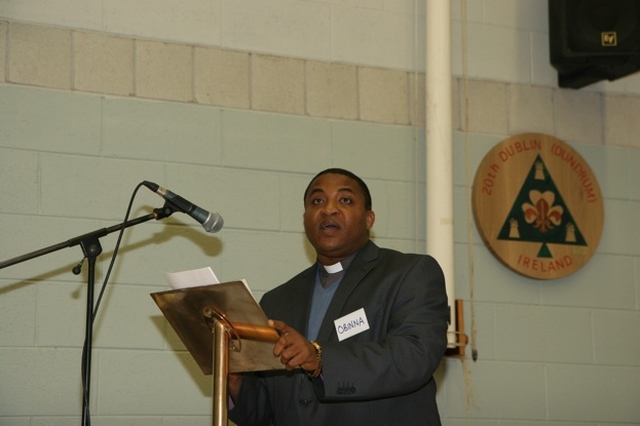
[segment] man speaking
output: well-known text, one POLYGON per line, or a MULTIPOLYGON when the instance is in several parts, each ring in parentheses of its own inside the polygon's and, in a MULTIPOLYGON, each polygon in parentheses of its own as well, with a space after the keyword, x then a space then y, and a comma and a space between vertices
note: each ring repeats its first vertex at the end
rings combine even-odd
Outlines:
POLYGON ((443 273, 436 260, 427 255, 407 254, 379 247, 368 238, 375 219, 369 189, 361 179, 347 170, 334 168, 322 171, 312 179, 304 194, 304 227, 307 238, 316 251, 317 260, 314 265, 263 296, 260 303, 280 337, 272 350, 286 370, 229 375, 229 392, 234 402, 228 417, 240 426, 278 425, 291 426, 441 425, 436 402, 436 386, 433 375, 441 360, 447 345, 448 306, 443 273))

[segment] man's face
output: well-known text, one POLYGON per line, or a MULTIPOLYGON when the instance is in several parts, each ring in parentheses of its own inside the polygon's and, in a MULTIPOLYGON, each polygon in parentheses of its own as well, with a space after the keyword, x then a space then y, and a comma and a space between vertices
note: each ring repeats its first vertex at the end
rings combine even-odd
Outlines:
POLYGON ((304 220, 304 227, 308 239, 317 252, 318 260, 324 264, 331 265, 348 257, 362 247, 369 240, 369 231, 373 225, 375 218, 373 211, 365 209, 365 195, 356 181, 344 175, 332 173, 328 173, 318 177, 311 183, 305 203, 304 220))

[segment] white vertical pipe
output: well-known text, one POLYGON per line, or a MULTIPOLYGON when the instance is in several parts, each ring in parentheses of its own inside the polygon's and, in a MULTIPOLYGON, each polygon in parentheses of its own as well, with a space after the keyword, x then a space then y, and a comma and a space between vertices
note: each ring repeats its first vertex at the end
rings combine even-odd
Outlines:
POLYGON ((426 242, 427 252, 436 258, 444 270, 448 298, 452 316, 449 331, 449 344, 455 343, 455 293, 453 227, 452 119, 452 76, 451 53, 451 0, 426 0, 426 92, 425 96, 426 116, 426 242))

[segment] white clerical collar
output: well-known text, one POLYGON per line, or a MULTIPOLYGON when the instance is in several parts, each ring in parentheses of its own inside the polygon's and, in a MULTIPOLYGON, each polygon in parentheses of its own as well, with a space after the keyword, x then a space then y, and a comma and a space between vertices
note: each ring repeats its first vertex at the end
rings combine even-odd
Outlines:
POLYGON ((343 268, 341 261, 337 263, 332 265, 323 265, 323 266, 327 273, 331 274, 335 273, 340 272, 344 269, 343 268))
POLYGON ((350 265, 355 257, 357 253, 356 252, 341 261, 336 263, 332 265, 324 265, 319 263, 322 267, 326 273, 331 274, 341 272, 349 268, 350 265))

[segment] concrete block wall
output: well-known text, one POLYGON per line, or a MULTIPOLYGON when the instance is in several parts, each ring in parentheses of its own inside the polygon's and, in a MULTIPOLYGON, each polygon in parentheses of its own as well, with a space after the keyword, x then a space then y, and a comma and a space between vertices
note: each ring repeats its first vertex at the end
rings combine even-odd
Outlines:
POLYGON ((5 23, 5 34, 9 60, 7 82, 17 84, 113 95, 249 109, 299 115, 312 115, 320 117, 357 119, 394 124, 409 124, 409 72, 344 65, 329 65, 318 62, 171 43, 133 39, 29 24, 13 23, 10 27, 5 23))
MULTIPOLYGON (((38 7, 16 0, 0 4, 0 191, 0 261, 121 221, 133 189, 143 180, 152 180, 225 217, 223 232, 210 236, 183 214, 128 229, 96 323, 91 410, 95 425, 210 425, 211 394, 209 377, 204 377, 148 295, 165 288, 161 272, 211 265, 223 281, 246 276, 257 297, 309 264, 314 258, 301 230, 302 192, 314 172, 329 166, 344 166, 362 175, 371 186, 377 219, 373 233, 377 243, 406 251, 424 252, 424 102, 419 29, 423 11, 420 2, 382 1, 327 2, 281 1, 231 1, 145 2, 107 0, 39 2, 38 7)), ((464 299, 469 334, 472 306, 477 329, 478 363, 467 360, 469 383, 460 360, 446 359, 438 372, 440 409, 445 425, 569 425, 638 424, 639 418, 640 349, 632 338, 640 327, 640 255, 636 223, 640 215, 640 146, 636 119, 640 106, 637 76, 575 92, 556 88, 546 49, 546 1, 479 0, 466 2, 469 66, 465 72, 455 55, 454 165, 457 298, 464 299), (572 144, 586 159, 598 178, 605 197, 605 232, 594 259, 575 275, 549 283, 526 279, 506 270, 484 247, 468 213, 469 176, 494 143, 524 130, 550 133, 572 144)), ((9 426, 77 424, 80 412, 80 351, 83 337, 86 269, 78 278, 69 272, 83 255, 76 246, 0 271, 0 424, 9 426)), ((161 205, 161 199, 143 188, 134 200, 133 216, 140 216, 161 205)), ((104 278, 117 236, 104 237, 98 276, 104 278)), ((460 2, 454 1, 454 51, 462 51, 460 2)))

